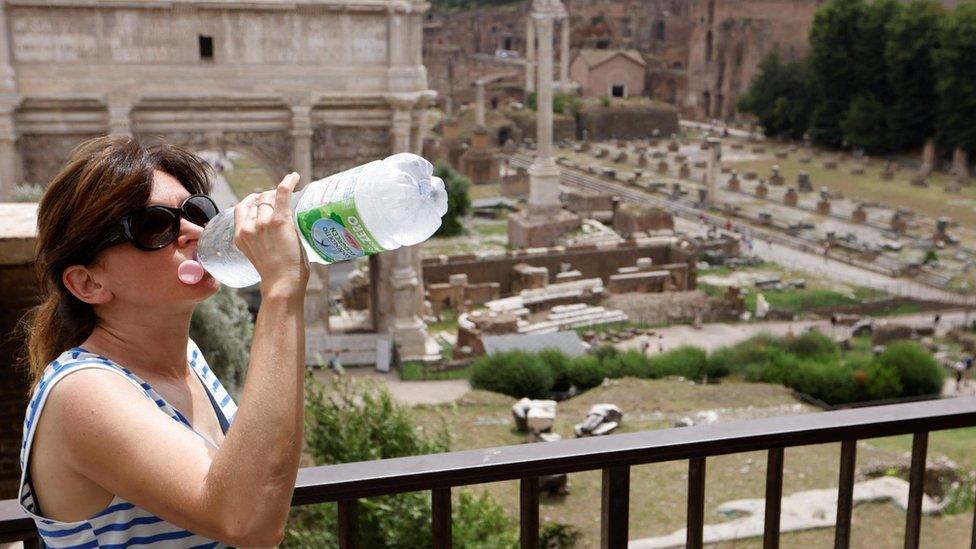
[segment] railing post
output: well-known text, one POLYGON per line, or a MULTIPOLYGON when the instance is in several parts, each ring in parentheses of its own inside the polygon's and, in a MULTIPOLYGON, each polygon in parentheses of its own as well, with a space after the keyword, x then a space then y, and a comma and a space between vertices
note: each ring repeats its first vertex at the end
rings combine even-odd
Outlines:
POLYGON ((856 440, 846 440, 841 443, 841 455, 838 488, 837 519, 835 533, 835 549, 848 549, 850 542, 850 535, 851 517, 853 502, 853 488, 856 460, 856 440))
POLYGON ((601 516, 601 549, 607 549, 622 548, 627 546, 629 521, 629 504, 630 466, 603 468, 601 516))
POLYGON ((451 500, 451 489, 449 488, 438 488, 432 490, 432 537, 434 549, 451 549, 452 545, 452 523, 451 500))
POLYGON ((340 549, 358 549, 359 545, 358 532, 358 500, 343 500, 338 502, 339 542, 340 549))
POLYGON ((539 545, 539 477, 529 477, 520 479, 520 549, 538 549, 539 545))
POLYGON ((922 504, 927 447, 928 432, 914 433, 912 448, 911 467, 909 475, 909 491, 905 533, 905 549, 917 549, 919 545, 920 535, 921 508, 922 504))
POLYGON ((690 549, 701 549, 703 545, 704 511, 704 496, 706 465, 706 457, 690 458, 689 465, 686 541, 686 547, 690 549))
POLYGON ((778 549, 779 545, 783 466, 784 448, 772 448, 768 450, 766 478, 765 513, 764 538, 763 545, 764 549, 778 549))

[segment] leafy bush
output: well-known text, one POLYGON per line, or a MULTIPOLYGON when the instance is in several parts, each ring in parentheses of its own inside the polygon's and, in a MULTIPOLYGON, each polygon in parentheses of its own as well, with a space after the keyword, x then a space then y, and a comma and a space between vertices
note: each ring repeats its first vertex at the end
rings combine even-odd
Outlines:
POLYGON ((515 350, 511 351, 496 353, 480 357, 473 362, 470 369, 471 384, 475 388, 501 393, 517 398, 548 398, 554 384, 554 377, 552 372, 538 354, 515 350))
POLYGON ((471 201, 469 195, 471 181, 462 175, 447 164, 438 162, 433 173, 443 180, 448 194, 448 210, 442 218, 441 226, 433 236, 438 237, 447 237, 460 235, 465 231, 461 222, 463 218, 471 210, 471 201))
MULTIPOLYGON (((321 465, 444 452, 450 447, 450 433, 443 428, 429 436, 422 435, 404 409, 395 404, 387 391, 372 384, 339 379, 330 394, 310 376, 306 379, 306 442, 316 464, 321 465)), ((431 505, 429 492, 412 492, 359 500, 360 543, 364 547, 430 547, 432 542, 430 529, 431 505)), ((515 546, 517 538, 517 529, 504 510, 484 492, 478 497, 462 489, 457 505, 452 506, 454 546, 491 549, 515 546)), ((336 504, 319 504, 293 508, 283 546, 288 547, 311 547, 338 548, 338 521, 336 504)))
POLYGON ((654 373, 654 377, 662 377, 671 375, 683 377, 692 380, 699 380, 703 378, 708 365, 707 354, 702 349, 690 346, 684 346, 649 358, 650 371, 654 373))
POLYGON ((568 373, 570 358, 564 353, 556 349, 543 349, 538 352, 539 357, 546 365, 552 374, 553 378, 552 390, 561 392, 570 390, 571 382, 568 373))
POLYGON ((827 336, 818 331, 810 331, 786 342, 786 349, 802 358, 817 359, 827 359, 836 358, 839 354, 838 346, 827 336))
POLYGON ((896 398, 902 393, 903 388, 899 374, 893 367, 883 364, 869 356, 856 356, 846 361, 845 365, 851 372, 855 383, 857 395, 856 401, 866 401, 896 398))
POLYGON ((900 341, 888 345, 884 352, 877 359, 882 365, 892 368, 898 373, 902 386, 901 396, 919 396, 937 394, 941 392, 944 377, 944 373, 931 354, 915 342, 909 341, 900 341))
POLYGON ((561 549, 575 547, 577 541, 580 535, 579 530, 566 524, 551 522, 543 525, 540 532, 539 541, 539 546, 546 549, 561 549))
POLYGON ((797 362, 791 369, 783 371, 785 385, 795 390, 806 394, 832 405, 856 401, 857 391, 852 373, 849 369, 845 368, 837 361, 830 361, 822 362, 810 360, 797 362))
POLYGON ((208 364, 230 393, 236 397, 242 387, 245 373, 247 368, 254 329, 254 324, 246 303, 233 288, 222 286, 218 292, 209 299, 197 305, 192 317, 190 327, 190 336, 200 348, 208 364))
POLYGON ((601 96, 599 99, 600 104, 604 107, 610 107, 611 103, 611 99, 607 96, 601 96))
POLYGON ((570 362, 567 373, 571 382, 579 391, 584 391, 600 385, 606 376, 601 362, 597 356, 591 355, 582 355, 584 356, 574 357, 570 362))

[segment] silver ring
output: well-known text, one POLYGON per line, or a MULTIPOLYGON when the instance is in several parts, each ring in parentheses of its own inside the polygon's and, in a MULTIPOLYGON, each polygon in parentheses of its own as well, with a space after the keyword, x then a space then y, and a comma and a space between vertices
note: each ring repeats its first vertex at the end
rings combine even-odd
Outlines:
POLYGON ((260 208, 260 206, 270 206, 274 212, 275 207, 272 203, 262 202, 261 202, 257 204, 258 208, 260 208))

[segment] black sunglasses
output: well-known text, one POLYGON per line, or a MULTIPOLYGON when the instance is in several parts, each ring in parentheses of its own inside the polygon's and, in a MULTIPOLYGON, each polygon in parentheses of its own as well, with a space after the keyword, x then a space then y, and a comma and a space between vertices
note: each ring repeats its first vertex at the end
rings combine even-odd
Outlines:
POLYGON ((179 237, 181 217, 203 228, 219 211, 215 203, 209 196, 198 194, 189 196, 178 208, 156 205, 146 206, 123 216, 115 230, 97 247, 98 251, 128 241, 142 251, 153 251, 165 248, 179 237))

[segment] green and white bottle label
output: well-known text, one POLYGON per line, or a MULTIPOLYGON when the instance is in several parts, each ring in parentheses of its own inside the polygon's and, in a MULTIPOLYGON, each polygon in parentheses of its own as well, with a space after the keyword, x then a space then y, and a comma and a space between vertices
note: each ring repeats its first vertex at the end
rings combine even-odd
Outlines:
POLYGON ((312 185, 318 185, 313 196, 302 196, 301 201, 320 204, 303 211, 300 203, 296 219, 301 234, 311 248, 328 264, 386 251, 376 240, 364 224, 355 204, 355 177, 364 166, 360 166, 332 176, 312 185))

